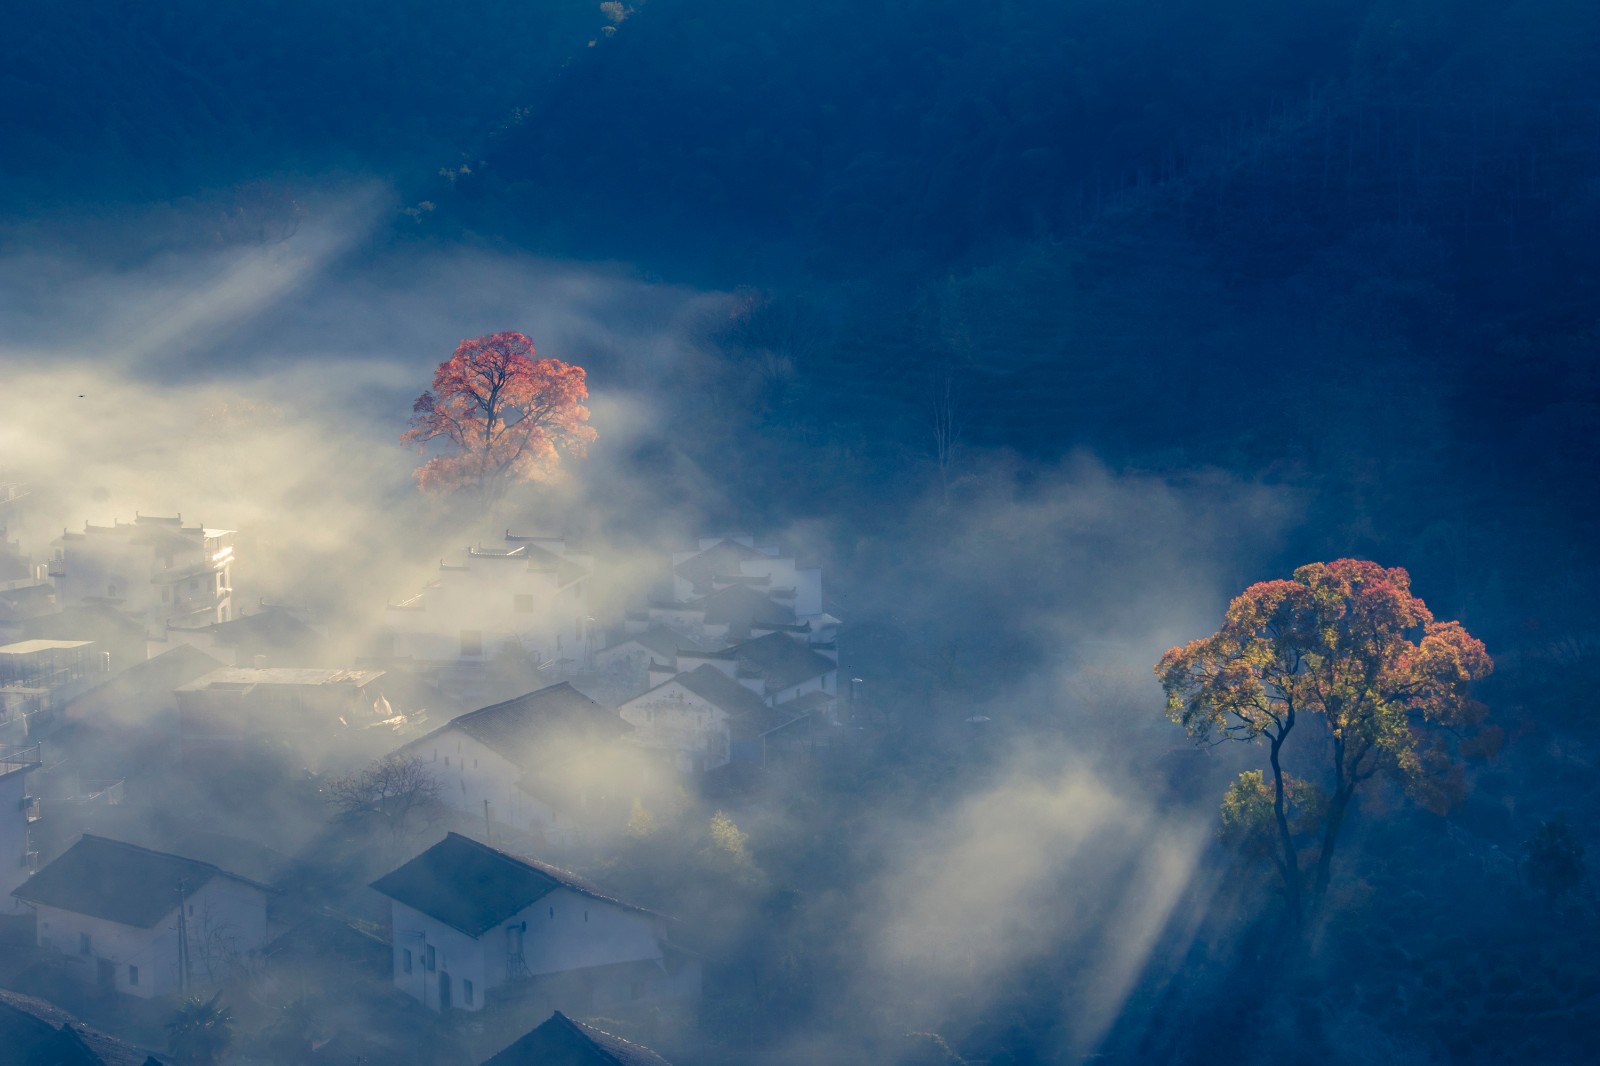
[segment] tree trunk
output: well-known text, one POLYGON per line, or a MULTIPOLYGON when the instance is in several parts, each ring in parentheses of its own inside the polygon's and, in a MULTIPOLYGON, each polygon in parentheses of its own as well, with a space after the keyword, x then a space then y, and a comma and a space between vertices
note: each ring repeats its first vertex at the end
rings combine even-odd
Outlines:
POLYGON ((1280 749, 1293 723, 1292 714, 1282 732, 1271 738, 1270 762, 1274 778, 1274 811, 1279 833, 1279 845, 1283 852, 1281 870, 1285 882, 1286 904, 1291 925, 1297 932, 1302 924, 1302 911, 1300 873, 1298 859, 1286 815, 1283 774, 1280 763, 1280 749))
POLYGON ((1322 839, 1315 867, 1312 890, 1312 907, 1314 911, 1320 908, 1330 881, 1332 858, 1343 823, 1346 818, 1356 783, 1351 779, 1343 783, 1336 789, 1330 802, 1322 839))

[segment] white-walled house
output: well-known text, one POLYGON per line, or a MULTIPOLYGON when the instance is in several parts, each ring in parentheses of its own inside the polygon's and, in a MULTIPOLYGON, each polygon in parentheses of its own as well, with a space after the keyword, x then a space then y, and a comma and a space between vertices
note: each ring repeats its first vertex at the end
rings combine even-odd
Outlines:
POLYGON ((388 608, 387 626, 392 636, 392 656, 467 670, 487 664, 507 649, 562 677, 590 666, 592 622, 589 606, 589 585, 594 566, 591 556, 568 547, 564 540, 508 535, 504 549, 468 548, 458 563, 440 563, 438 577, 419 594, 388 608))
POLYGON ((27 792, 27 774, 41 766, 39 745, 27 748, 15 749, 0 747, 0 913, 21 913, 26 907, 9 893, 26 881, 32 869, 34 854, 30 845, 30 826, 38 802, 27 792))
POLYGON ((63 606, 81 603, 107 603, 145 623, 152 637, 163 637, 168 623, 193 626, 227 621, 233 617, 232 580, 235 530, 183 525, 181 517, 140 516, 130 523, 116 521, 110 526, 86 525, 81 533, 66 532, 55 541, 55 556, 48 570, 63 606))
POLYGON ((801 621, 823 615, 820 568, 798 566, 793 556, 784 555, 775 547, 756 544, 751 536, 737 534, 728 536, 701 538, 693 551, 674 553, 672 560, 673 598, 679 603, 706 596, 731 584, 749 584, 790 607, 801 621))
POLYGON ((610 896, 566 871, 489 847, 454 833, 371 885, 390 900, 394 985, 431 1009, 482 1010, 488 997, 543 996, 556 999, 559 1008, 583 1013, 635 1003, 656 1003, 692 997, 699 992, 699 966, 672 949, 667 939, 668 918, 610 896))
POLYGON ((150 999, 216 986, 250 965, 268 941, 267 899, 270 888, 210 864, 85 833, 70 849, 10 893, 36 910, 38 945, 51 950, 84 984, 150 999))
POLYGON ((668 759, 679 773, 697 773, 713 770, 733 762, 765 764, 767 737, 799 722, 805 715, 769 706, 756 691, 710 664, 702 664, 691 670, 678 674, 618 707, 618 714, 635 729, 629 740, 668 759))
POLYGON ((625 820, 631 794, 621 767, 611 767, 622 751, 616 741, 631 728, 613 711, 592 700, 566 681, 462 715, 399 749, 399 753, 424 760, 440 785, 440 801, 487 824, 500 823, 538 839, 567 844, 582 837, 588 824, 613 814, 625 820))
POLYGON ((817 694, 830 700, 837 697, 837 668, 836 652, 832 644, 812 644, 802 634, 770 629, 758 637, 715 652, 693 653, 680 650, 678 668, 687 672, 702 665, 710 665, 729 676, 748 684, 770 706, 781 706, 804 696, 817 694))

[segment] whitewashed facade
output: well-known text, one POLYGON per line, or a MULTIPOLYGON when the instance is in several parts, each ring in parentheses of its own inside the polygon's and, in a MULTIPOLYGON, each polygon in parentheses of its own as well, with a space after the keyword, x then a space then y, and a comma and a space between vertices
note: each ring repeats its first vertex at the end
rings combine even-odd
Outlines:
POLYGON ((65 970, 90 986, 149 999, 218 986, 250 968, 268 941, 267 888, 208 864, 86 834, 69 850, 12 893, 36 910, 38 946, 52 953, 65 970))
POLYGON ((110 526, 85 525, 83 532, 67 532, 55 541, 54 558, 48 569, 62 605, 105 602, 144 622, 152 638, 164 637, 167 625, 195 626, 228 621, 233 617, 234 530, 184 525, 180 517, 138 516, 130 524, 117 521, 110 526))
POLYGON ((572 550, 560 539, 516 537, 508 534, 506 548, 468 548, 458 562, 440 564, 437 578, 415 596, 388 608, 386 623, 392 635, 392 654, 398 658, 470 667, 485 664, 508 650, 561 677, 589 668, 594 626, 589 614, 589 584, 594 562, 588 554, 572 550))
POLYGON ((668 972, 667 918, 606 896, 559 869, 501 852, 453 832, 441 842, 372 885, 390 899, 394 985, 430 1009, 480 1011, 489 995, 503 988, 578 973, 589 976, 590 1003, 568 1005, 570 1010, 592 1007, 595 987, 608 985, 607 975, 626 967, 628 987, 621 998, 665 998, 698 992, 698 974, 690 981, 668 972), (662 975, 649 990, 637 990, 639 964, 662 975))

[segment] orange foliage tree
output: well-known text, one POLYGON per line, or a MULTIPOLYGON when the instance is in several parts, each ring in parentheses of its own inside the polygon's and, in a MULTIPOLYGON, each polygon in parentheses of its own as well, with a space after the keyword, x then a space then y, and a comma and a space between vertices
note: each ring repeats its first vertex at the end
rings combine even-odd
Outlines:
POLYGON ((563 455, 581 458, 597 434, 588 421, 586 374, 583 368, 554 359, 537 357, 531 341, 519 332, 503 332, 461 341, 451 358, 437 366, 431 388, 415 401, 411 426, 402 439, 423 447, 436 440, 444 443, 445 451, 427 460, 415 473, 419 488, 432 492, 470 492, 480 494, 493 504, 513 481, 545 481, 557 471, 563 455))
POLYGON ((1291 579, 1256 583, 1231 602, 1219 632, 1168 651, 1155 668, 1166 694, 1168 715, 1199 743, 1264 741, 1269 751, 1270 783, 1259 770, 1241 775, 1224 802, 1224 835, 1249 836, 1271 857, 1283 880, 1291 922, 1300 924, 1307 872, 1312 908, 1325 896, 1335 847, 1358 787, 1378 773, 1392 774, 1417 798, 1437 811, 1448 807, 1462 792, 1461 754, 1492 749, 1496 733, 1484 727, 1484 707, 1469 696, 1469 684, 1488 675, 1493 666, 1483 644, 1456 622, 1438 622, 1411 589, 1408 571, 1359 560, 1343 559, 1299 567, 1291 579), (1316 778, 1295 778, 1285 770, 1286 743, 1298 727, 1316 778), (1310 840, 1309 870, 1301 863, 1301 840, 1310 840))

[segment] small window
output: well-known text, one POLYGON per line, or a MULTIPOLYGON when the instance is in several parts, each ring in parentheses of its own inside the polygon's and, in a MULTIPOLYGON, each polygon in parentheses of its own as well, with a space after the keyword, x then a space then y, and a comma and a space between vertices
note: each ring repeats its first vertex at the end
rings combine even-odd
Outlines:
POLYGON ((584 912, 584 921, 587 923, 589 919, 589 913, 586 909, 584 912))
POLYGON ((427 945, 425 951, 425 964, 427 971, 432 972, 436 971, 436 958, 435 947, 432 945, 427 945))
POLYGON ((444 765, 449 768, 450 765, 450 758, 447 754, 444 759, 444 765))
POLYGON ((91 937, 89 933, 80 933, 79 944, 79 953, 82 955, 90 955, 92 951, 91 937))
POLYGON ((533 613, 535 609, 534 598, 531 594, 515 594, 513 598, 514 602, 514 611, 517 613, 533 613))
POLYGON ((139 970, 137 965, 128 965, 128 984, 131 986, 139 986, 139 970))
POLYGON ((413 952, 409 949, 403 949, 402 968, 404 973, 409 974, 413 972, 413 952))
POLYGON ((554 919, 554 910, 552 905, 548 910, 550 919, 554 919))
POLYGON ((463 979, 463 995, 465 1004, 469 1006, 474 1005, 474 987, 473 982, 469 979, 463 979))
POLYGON ((478 768, 478 759, 474 758, 473 761, 473 767, 474 769, 478 768))
POLYGON ((194 914, 194 906, 191 902, 187 906, 187 914, 192 917, 194 914))

